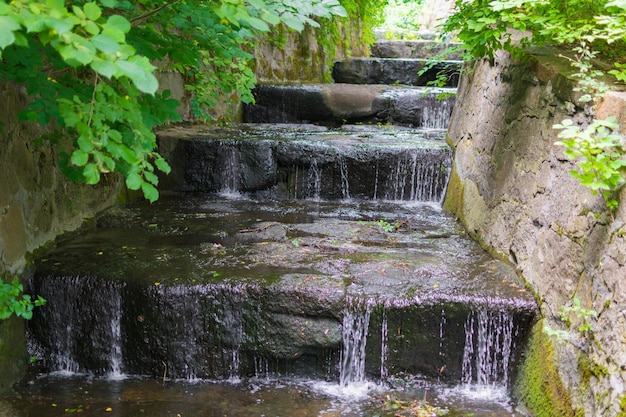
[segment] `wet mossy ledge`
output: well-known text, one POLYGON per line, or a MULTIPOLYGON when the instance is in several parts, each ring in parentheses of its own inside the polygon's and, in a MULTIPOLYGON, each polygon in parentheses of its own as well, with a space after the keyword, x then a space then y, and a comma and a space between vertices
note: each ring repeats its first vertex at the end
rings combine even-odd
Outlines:
POLYGON ((514 392, 515 396, 524 403, 525 407, 536 417, 575 417, 585 415, 572 409, 570 395, 564 387, 554 363, 553 356, 553 343, 549 336, 543 331, 544 321, 542 320, 535 327, 531 335, 514 392))
MULTIPOLYGON (((455 154, 444 206, 457 216, 471 236, 496 257, 511 261, 538 301, 542 316, 554 326, 576 334, 579 324, 560 321, 559 310, 578 298, 581 307, 598 313, 593 320, 592 343, 585 343, 585 349, 576 349, 569 343, 552 343, 553 364, 530 360, 533 353, 521 368, 520 395, 537 416, 568 415, 602 417, 623 416, 626 391, 626 340, 618 335, 626 334, 626 227, 626 191, 622 190, 620 207, 612 216, 607 213, 602 196, 594 195, 568 173, 576 167, 564 154, 553 125, 565 119, 585 120, 588 116, 582 104, 578 105, 579 92, 574 91, 575 80, 569 78, 569 63, 558 61, 556 52, 538 51, 533 60, 523 63, 513 61, 506 53, 498 53, 493 62, 485 60, 475 62, 472 69, 463 73, 446 138, 455 154), (557 401, 537 386, 542 379, 551 379, 552 390, 559 393, 557 401), (569 415, 561 409, 574 410, 569 415)), ((597 108, 597 117, 616 116, 624 132, 626 124, 626 92, 610 91, 597 108)), ((547 348, 550 341, 538 325, 534 342, 547 348)))

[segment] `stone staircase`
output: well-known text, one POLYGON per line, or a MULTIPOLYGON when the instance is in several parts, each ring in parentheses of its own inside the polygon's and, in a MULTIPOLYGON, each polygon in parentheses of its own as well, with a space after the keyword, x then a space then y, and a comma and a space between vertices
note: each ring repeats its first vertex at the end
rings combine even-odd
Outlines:
POLYGON ((462 63, 457 56, 451 55, 433 65, 428 63, 428 54, 443 53, 444 47, 433 41, 381 41, 372 46, 372 58, 351 58, 335 62, 332 72, 334 84, 277 85, 271 84, 260 85, 254 90, 255 104, 244 107, 244 121, 248 123, 311 123, 333 126, 358 123, 367 124, 389 124, 412 127, 446 129, 454 102, 454 94, 459 78, 459 74, 462 63), (444 86, 437 88, 428 86, 441 75, 445 78, 444 86))
MULTIPOLYGON (((244 107, 245 123, 226 127, 173 128, 158 134, 161 153, 172 163, 172 174, 162 180, 163 197, 156 203, 137 202, 109 213, 94 228, 63 242, 37 262, 31 287, 49 301, 48 309, 39 309, 29 325, 30 345, 48 367, 78 372, 137 374, 161 376, 165 365, 169 376, 180 378, 225 378, 275 375, 305 375, 328 379, 341 378, 342 384, 357 382, 346 374, 383 379, 396 374, 418 374, 453 383, 481 381, 505 387, 514 377, 514 366, 536 310, 532 295, 515 282, 515 272, 482 250, 440 206, 451 167, 451 152, 444 139, 455 96, 440 93, 453 93, 458 79, 450 75, 447 88, 425 87, 428 77, 415 77, 415 69, 424 67, 425 42, 403 42, 393 46, 382 41, 374 46, 375 57, 337 62, 334 84, 296 85, 259 85, 254 92, 257 104, 244 107), (390 68, 404 68, 409 74, 385 79, 390 68), (362 350, 360 369, 356 360, 346 360, 350 352, 362 350), (497 351, 478 351, 484 345, 497 346, 497 351), (340 73, 360 84, 341 82, 340 73), (347 331, 359 328, 359 341, 347 331)), ((459 69, 460 63, 452 58, 446 62, 459 69)))

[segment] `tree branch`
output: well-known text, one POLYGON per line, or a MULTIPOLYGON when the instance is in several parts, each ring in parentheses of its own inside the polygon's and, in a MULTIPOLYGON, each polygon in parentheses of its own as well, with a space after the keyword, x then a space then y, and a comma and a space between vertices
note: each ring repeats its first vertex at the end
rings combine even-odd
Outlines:
POLYGON ((136 24, 152 16, 169 7, 179 3, 181 2, 181 0, 177 0, 171 3, 167 3, 153 10, 147 12, 142 15, 139 16, 130 20, 131 25, 132 24, 136 24))

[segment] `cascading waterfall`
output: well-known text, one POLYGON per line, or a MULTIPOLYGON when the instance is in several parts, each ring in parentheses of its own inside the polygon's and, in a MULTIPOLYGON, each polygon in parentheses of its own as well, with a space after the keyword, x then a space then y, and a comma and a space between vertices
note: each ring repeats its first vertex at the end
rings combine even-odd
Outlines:
POLYGON ((506 311, 487 311, 481 310, 470 315, 465 324, 465 333, 466 337, 463 355, 462 374, 462 382, 467 385, 474 384, 481 386, 508 387, 509 365, 513 346, 514 324, 512 315, 506 311))
POLYGON ((359 299, 352 299, 347 297, 344 312, 343 322, 341 367, 340 370, 340 386, 346 386, 353 383, 363 382, 365 379, 365 350, 367 341, 367 337, 372 306, 367 300, 359 299))
POLYGON ((50 368, 59 371, 75 373, 93 369, 95 363, 99 373, 115 378, 123 377, 121 322, 122 317, 121 300, 124 283, 112 281, 103 283, 95 277, 54 277, 54 279, 43 280, 35 291, 48 294, 47 299, 54 299, 54 303, 49 303, 46 311, 51 320, 39 323, 36 329, 31 330, 47 335, 43 342, 29 348, 39 356, 48 358, 50 368), (63 323, 64 325, 49 329, 46 323, 63 323), (83 314, 87 310, 91 314, 83 314))
POLYGON ((219 192, 226 195, 231 194, 237 194, 240 189, 241 168, 240 167, 240 153, 238 148, 233 143, 225 142, 223 146, 219 147, 222 154, 219 160, 220 162, 221 168, 219 172, 219 192))
POLYGON ((346 162, 344 157, 338 156, 338 162, 340 167, 341 185, 341 191, 343 199, 346 200, 350 199, 350 187, 348 170, 346 162))
MULTIPOLYGON (((245 125, 224 129, 178 127, 159 132, 159 146, 168 151, 173 173, 161 183, 168 192, 155 204, 131 203, 129 208, 104 215, 82 241, 72 238, 39 263, 32 290, 49 300, 28 325, 31 354, 41 357, 41 369, 90 373, 89 382, 99 375, 115 386, 113 398, 89 404, 110 404, 116 412, 136 404, 147 415, 159 415, 165 405, 175 404, 180 415, 380 415, 391 411, 370 410, 388 388, 394 397, 396 377, 415 376, 448 384, 500 385, 508 380, 514 336, 511 313, 476 311, 472 300, 504 295, 520 301, 522 321, 534 316, 532 297, 516 292, 498 268, 484 267, 493 260, 461 231, 455 221, 436 204, 442 201, 452 164, 452 151, 444 142, 453 100, 438 101, 427 90, 401 87, 352 90, 340 85, 280 87, 280 107, 261 109, 261 90, 272 96, 272 89, 259 86, 255 94, 263 123, 274 113, 283 121, 323 122, 318 126, 245 125), (303 378, 308 385, 327 384, 333 392, 329 407, 309 407, 320 395, 292 385, 303 378), (353 393, 372 389, 366 375, 383 381, 361 406, 354 401, 353 393), (334 127, 357 119, 372 122, 381 119, 411 127, 348 125, 334 127), (123 379, 125 373, 175 381, 166 390, 149 380, 123 379), (328 98, 340 99, 335 107, 355 115, 331 122, 335 109, 325 109, 328 98), (217 388, 220 394, 194 395, 194 389, 204 385, 217 388), (371 114, 361 114, 365 98, 375 98, 371 114), (358 117, 349 107, 352 97, 359 97, 358 117), (183 390, 171 389, 180 379, 192 380, 183 390), (346 404, 336 401, 335 392, 351 395, 346 404), (392 231, 381 227, 386 220, 397 223, 392 231), (118 388, 125 383, 133 392, 127 395, 118 388), (262 408, 277 399, 275 409, 262 408), (182 395, 168 403, 168 394, 182 395)), ((521 323, 519 333, 525 338, 528 323, 521 323)), ((408 390, 400 395, 408 398, 415 393, 408 390)), ((453 414, 471 415, 470 409, 453 414)))
POLYGON ((381 380, 386 379, 389 375, 387 366, 388 344, 388 329, 387 310, 384 306, 382 310, 381 329, 381 342, 380 365, 380 376, 381 380))
POLYGON ((308 198, 312 198, 316 200, 319 200, 321 196, 321 172, 318 166, 317 159, 313 156, 308 172, 307 191, 306 195, 308 198))

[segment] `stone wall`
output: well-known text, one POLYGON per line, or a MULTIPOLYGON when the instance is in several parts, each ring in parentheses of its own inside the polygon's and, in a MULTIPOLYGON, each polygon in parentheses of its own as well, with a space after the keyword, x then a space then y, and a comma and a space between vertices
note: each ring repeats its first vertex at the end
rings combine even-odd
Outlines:
POLYGON ((335 61, 352 56, 361 57, 369 56, 370 45, 366 45, 363 41, 364 36, 359 22, 353 19, 342 24, 331 21, 323 21, 325 25, 337 25, 337 31, 338 39, 322 39, 329 36, 323 28, 314 28, 308 25, 301 33, 286 29, 284 26, 274 29, 271 34, 257 41, 255 47, 255 74, 259 83, 322 83, 331 81, 331 71, 335 61), (328 50, 331 45, 334 51, 328 50))
MULTIPOLYGON (((456 214, 471 234, 489 250, 515 264, 523 280, 535 291, 543 318, 536 326, 566 331, 570 338, 559 342, 556 337, 546 337, 546 333, 536 332, 517 392, 536 416, 563 416, 577 414, 592 417, 626 415, 626 283, 626 192, 621 193, 622 204, 613 217, 605 210, 603 198, 594 195, 569 175, 568 170, 576 168, 565 156, 552 125, 566 118, 583 120, 587 117, 579 106, 571 113, 565 102, 576 102, 576 93, 572 92, 572 81, 565 76, 569 66, 554 59, 556 53, 537 53, 533 62, 526 64, 513 63, 503 52, 492 61, 480 61, 463 74, 447 138, 455 151, 455 163, 444 206, 456 214), (591 333, 579 332, 580 319, 573 313, 570 327, 559 318, 560 306, 572 304, 574 298, 579 298, 582 307, 598 312, 591 333), (541 357, 540 365, 531 358, 541 357)), ((598 112, 603 115, 613 113, 624 121, 624 93, 615 92, 608 95, 598 112)))
MULTIPOLYGON (((101 184, 95 187, 69 182, 57 167, 58 158, 49 144, 36 145, 35 140, 46 132, 36 124, 19 121, 16 116, 26 103, 26 96, 19 87, 0 82, 0 203, 0 277, 7 281, 22 277, 28 266, 28 254, 49 242, 62 233, 76 229, 82 225, 85 219, 92 217, 115 202, 120 190, 120 182, 117 176, 104 178, 101 184)), ((6 391, 25 368, 26 355, 23 320, 14 318, 0 322, 0 392, 6 391)))
MULTIPOLYGON (((335 61, 351 56, 369 56, 370 46, 363 42, 364 35, 359 18, 350 18, 347 22, 323 21, 329 28, 315 28, 309 25, 300 33, 282 26, 275 27, 270 34, 256 40, 253 52, 254 58, 254 72, 258 84, 285 84, 326 83, 331 82, 331 71, 335 61), (336 26, 338 39, 321 39, 329 36, 331 25, 336 26), (333 51, 328 50, 331 43, 333 51)), ((180 101, 179 113, 185 122, 193 122, 195 118, 191 108, 191 95, 184 87, 184 78, 180 73, 172 71, 158 73, 160 90, 170 90, 172 97, 180 101)), ((209 111, 212 120, 218 122, 238 122, 242 120, 242 104, 235 92, 224 99, 209 111)))

